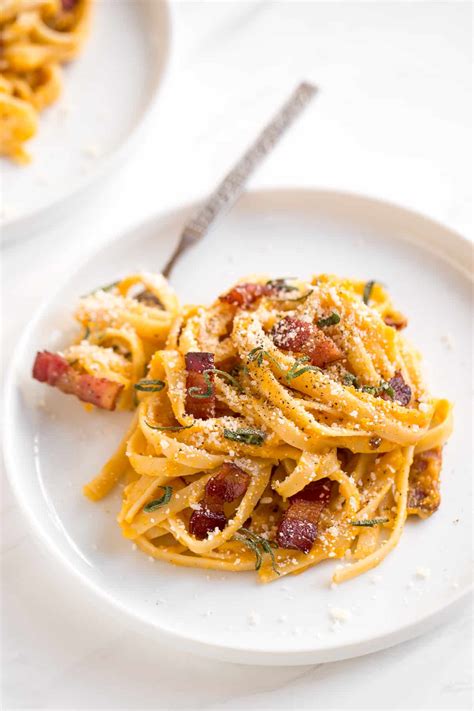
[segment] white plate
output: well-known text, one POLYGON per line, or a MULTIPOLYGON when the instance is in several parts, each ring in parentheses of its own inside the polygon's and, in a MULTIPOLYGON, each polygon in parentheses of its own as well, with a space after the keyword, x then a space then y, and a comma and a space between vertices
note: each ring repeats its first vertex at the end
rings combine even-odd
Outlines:
POLYGON ((64 68, 63 90, 58 102, 41 114, 37 136, 26 145, 32 156, 32 162, 26 166, 18 166, 5 159, 1 161, 2 197, 1 233, 5 239, 20 238, 28 234, 30 225, 37 229, 40 219, 44 222, 54 217, 69 204, 70 200, 100 176, 111 169, 124 154, 123 150, 153 104, 162 81, 170 45, 170 14, 166 0, 97 0, 94 5, 89 37, 77 58, 64 68))
POLYGON ((455 401, 455 432, 446 450, 442 487, 443 502, 439 512, 425 522, 409 521, 399 546, 375 572, 382 580, 373 585, 371 573, 332 589, 328 584, 335 565, 328 561, 303 574, 262 587, 251 573, 238 575, 179 568, 149 560, 122 538, 114 519, 119 507, 119 495, 93 505, 81 495, 81 488, 112 451, 124 430, 127 416, 100 412, 88 415, 74 399, 30 380, 30 371, 36 349, 57 348, 67 343, 72 323, 71 314, 78 296, 135 268, 159 270, 189 212, 188 208, 154 219, 111 243, 78 271, 31 323, 17 349, 6 390, 5 450, 8 469, 18 500, 34 525, 36 533, 79 578, 112 605, 133 618, 138 627, 159 630, 173 643, 183 642, 187 649, 229 660, 267 664, 298 664, 334 660, 367 653, 409 638, 440 621, 448 609, 470 588, 470 457, 469 453, 470 311, 470 245, 459 236, 418 215, 392 205, 350 195, 307 191, 277 191, 246 194, 222 223, 179 264, 173 282, 184 300, 209 300, 246 272, 265 271, 276 276, 330 272, 383 281, 389 287, 397 305, 410 317, 409 335, 424 351, 433 391, 455 401), (332 606, 349 610, 352 617, 334 631, 329 613, 332 606), (419 566, 432 571, 428 580, 415 576, 419 566), (249 624, 251 614, 259 624, 249 624), (46 409, 37 405, 46 400, 46 409))

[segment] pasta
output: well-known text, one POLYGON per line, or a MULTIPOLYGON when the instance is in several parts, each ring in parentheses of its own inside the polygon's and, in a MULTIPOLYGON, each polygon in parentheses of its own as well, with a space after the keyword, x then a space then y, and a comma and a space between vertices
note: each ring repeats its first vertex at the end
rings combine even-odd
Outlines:
POLYGON ((74 58, 80 50, 88 29, 92 0, 0 0, 0 155, 5 155, 19 163, 29 162, 29 156, 23 144, 37 133, 39 112, 56 101, 61 91, 61 64, 74 58))
POLYGON ((401 333, 407 319, 395 310, 383 286, 321 274, 310 281, 256 277, 239 283, 209 306, 182 306, 162 276, 137 274, 81 299, 76 315, 85 330, 80 341, 61 354, 39 353, 35 362, 34 377, 102 407, 134 410, 133 420, 117 451, 83 491, 93 502, 101 499, 117 486, 122 486, 122 506, 117 519, 123 535, 149 556, 182 566, 240 572, 256 570, 262 583, 301 572, 325 559, 341 559, 332 579, 338 584, 378 565, 398 544, 408 514, 428 517, 438 508, 442 448, 452 430, 452 406, 447 400, 431 398, 422 377, 419 355, 401 333))

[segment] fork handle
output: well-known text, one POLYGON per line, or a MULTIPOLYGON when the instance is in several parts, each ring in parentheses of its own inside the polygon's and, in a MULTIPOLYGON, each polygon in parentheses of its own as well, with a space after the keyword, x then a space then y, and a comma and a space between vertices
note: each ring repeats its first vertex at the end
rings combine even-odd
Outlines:
POLYGON ((164 276, 168 277, 180 256, 194 243, 204 236, 215 219, 233 204, 241 193, 247 181, 262 161, 271 151, 284 133, 303 110, 316 93, 318 88, 308 82, 303 82, 294 91, 270 122, 261 132, 253 143, 205 202, 192 217, 184 228, 177 246, 162 272, 164 276))

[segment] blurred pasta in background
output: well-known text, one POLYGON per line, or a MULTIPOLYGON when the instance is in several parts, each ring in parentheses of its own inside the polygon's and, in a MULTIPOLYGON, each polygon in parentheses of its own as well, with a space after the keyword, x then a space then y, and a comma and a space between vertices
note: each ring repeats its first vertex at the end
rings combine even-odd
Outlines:
POLYGON ((92 0, 0 0, 0 154, 8 157, 19 163, 28 163, 30 157, 24 146, 25 142, 34 137, 38 129, 38 115, 45 108, 55 102, 61 92, 62 80, 61 64, 70 61, 78 54, 86 37, 91 13, 92 0))

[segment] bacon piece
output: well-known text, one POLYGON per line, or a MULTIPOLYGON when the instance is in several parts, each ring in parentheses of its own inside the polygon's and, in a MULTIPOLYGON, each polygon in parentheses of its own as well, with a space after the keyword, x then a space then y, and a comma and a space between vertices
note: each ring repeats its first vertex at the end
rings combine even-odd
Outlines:
POLYGON ((72 394, 82 401, 90 403, 100 408, 108 410, 114 410, 119 396, 124 386, 117 382, 76 371, 63 356, 46 351, 37 353, 33 368, 33 377, 41 382, 45 382, 67 394, 72 394))
POLYGON ((74 9, 78 2, 78 0, 61 0, 61 4, 62 8, 63 11, 68 12, 74 9))
POLYGON ((332 363, 341 360, 344 356, 334 341, 321 330, 315 327, 315 330, 312 337, 309 342, 306 351, 307 355, 309 355, 312 364, 318 367, 323 368, 332 363))
POLYGON ((223 511, 214 511, 201 504, 201 508, 193 511, 189 523, 189 533, 199 540, 205 539, 208 535, 216 529, 223 530, 227 523, 227 517, 223 511))
MULTIPOLYGON (((393 399, 403 406, 407 406, 410 402, 412 395, 411 388, 406 384, 400 371, 397 371, 393 377, 388 382, 389 386, 391 386, 394 392, 394 396, 393 399)), ((386 400, 391 399, 387 392, 382 392, 380 396, 381 397, 386 400)))
POLYGON ((249 475, 233 463, 224 463, 216 475, 207 482, 205 490, 206 502, 211 503, 221 504, 225 502, 230 502, 244 495, 247 489, 250 479, 249 475))
POLYGON ((283 515, 277 531, 277 541, 280 547, 288 549, 296 549, 306 553, 310 551, 317 536, 319 518, 324 507, 329 503, 332 487, 332 483, 327 477, 309 484, 301 491, 289 498, 290 505, 283 515))
POLYGON ((417 515, 422 518, 426 518, 436 511, 440 504, 439 480, 442 463, 442 448, 438 447, 416 454, 414 457, 409 476, 408 507, 408 514, 417 515))
POLYGON ((313 324, 294 317, 288 316, 279 321, 273 328, 271 333, 274 344, 279 348, 283 350, 296 351, 302 351, 304 346, 308 343, 313 331, 313 324))
MULTIPOLYGON (((185 408, 187 413, 199 419, 208 419, 215 416, 216 404, 216 399, 213 387, 211 394, 205 397, 199 397, 199 394, 205 394, 208 390, 208 384, 203 373, 207 370, 214 368, 214 354, 203 352, 188 352, 185 357, 185 362, 187 374, 186 383, 186 397, 185 408), (190 388, 197 388, 197 391, 190 393, 190 388)), ((213 373, 208 373, 207 376, 212 384, 214 380, 213 373)))
POLYGON ((247 283, 243 284, 238 284, 225 294, 220 296, 219 299, 224 302, 242 308, 247 308, 260 298, 262 296, 275 294, 277 290, 270 285, 255 283, 247 283))
POLYGON ((294 317, 288 316, 278 322, 274 327, 272 331, 272 336, 274 344, 279 348, 283 350, 302 352, 310 358, 312 364, 322 368, 332 363, 342 359, 343 355, 334 341, 315 325, 310 322, 294 317))
POLYGON ((398 312, 393 312, 395 313, 386 314, 383 318, 386 325, 394 328, 397 330, 401 330, 405 328, 408 324, 408 320, 405 316, 398 312))
POLYGON ((200 503, 200 508, 193 511, 189 523, 189 532, 201 541, 217 528, 222 531, 227 524, 227 517, 224 511, 224 504, 232 502, 245 494, 250 481, 250 476, 235 464, 226 462, 220 468, 214 477, 207 482, 203 499, 200 503))

